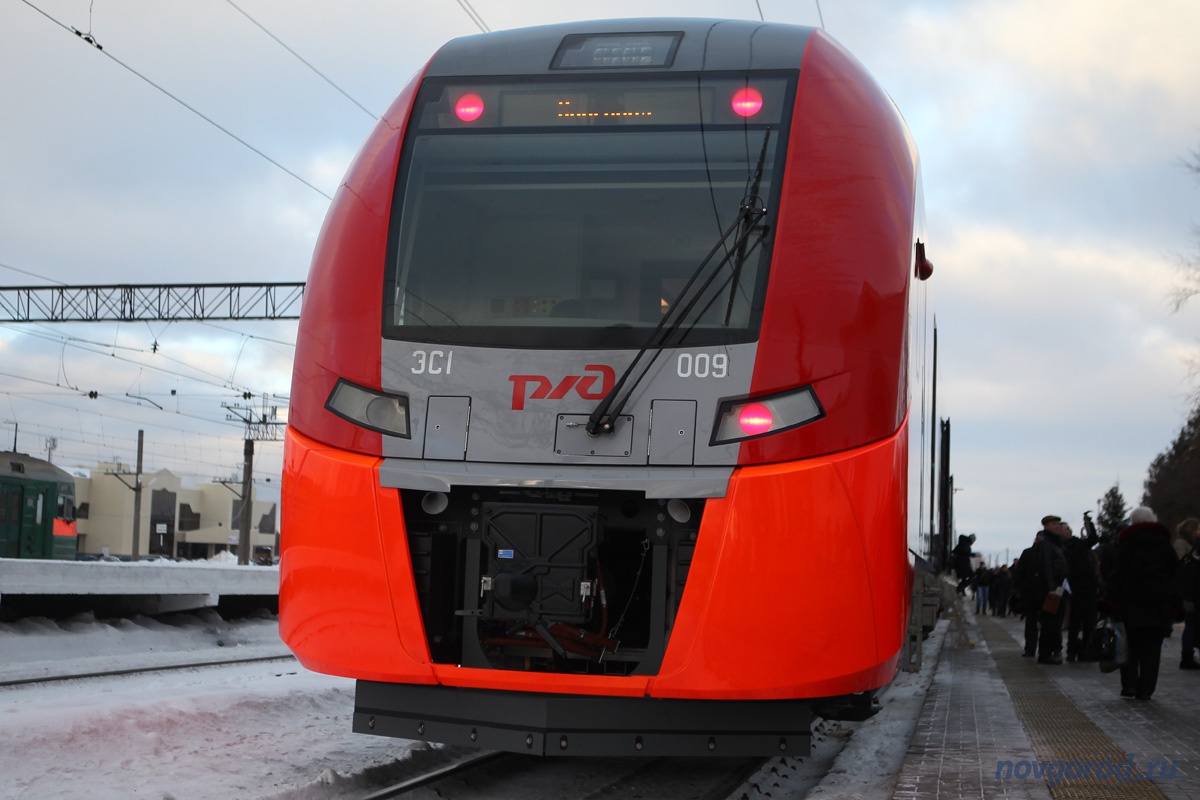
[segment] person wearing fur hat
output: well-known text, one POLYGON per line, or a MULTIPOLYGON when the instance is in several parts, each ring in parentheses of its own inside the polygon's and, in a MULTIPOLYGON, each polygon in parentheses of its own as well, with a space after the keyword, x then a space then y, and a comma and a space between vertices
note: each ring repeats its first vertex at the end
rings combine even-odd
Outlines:
POLYGON ((1164 638, 1170 633, 1172 625, 1170 586, 1178 559, 1170 543, 1171 534, 1149 507, 1142 506, 1131 512, 1130 525, 1118 533, 1115 566, 1109 591, 1110 599, 1115 603, 1115 618, 1124 624, 1128 641, 1128 660, 1120 667, 1122 697, 1132 697, 1143 700, 1150 698, 1156 687, 1164 638))

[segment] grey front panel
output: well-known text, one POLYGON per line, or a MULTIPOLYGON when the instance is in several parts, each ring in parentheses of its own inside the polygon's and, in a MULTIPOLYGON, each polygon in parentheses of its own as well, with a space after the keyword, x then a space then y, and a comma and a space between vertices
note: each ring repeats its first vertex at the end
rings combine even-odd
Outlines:
POLYGON ((463 460, 465 456, 467 433, 470 414, 470 397, 430 397, 427 406, 428 410, 425 431, 425 458, 445 460, 463 460))
MULTIPOLYGON (((546 465, 584 465, 631 468, 655 465, 734 466, 740 445, 709 446, 720 400, 749 395, 757 343, 667 350, 658 356, 623 408, 621 422, 613 435, 589 440, 581 426, 635 355, 630 351, 530 350, 430 345, 391 340, 383 340, 382 389, 410 397, 412 439, 384 438, 384 456, 399 459, 458 459, 457 450, 461 425, 466 424, 464 461, 468 463, 546 465), (652 432, 652 409, 663 426, 652 432), (692 458, 688 459, 686 439, 694 442, 692 458)), ((530 480, 546 476, 546 471, 527 470, 530 480)))
POLYGON ((658 465, 688 465, 693 463, 695 439, 696 401, 654 400, 652 404, 651 430, 649 455, 650 463, 658 465))
POLYGON ((459 486, 519 487, 525 489, 590 489, 643 492, 648 499, 695 498, 724 497, 734 467, 630 467, 622 469, 582 465, 543 466, 523 464, 472 464, 463 462, 431 461, 389 458, 379 468, 380 485, 384 487, 430 492, 447 492, 459 486))
POLYGON ((612 433, 599 436, 588 435, 586 431, 588 416, 581 414, 574 415, 560 414, 558 420, 554 451, 556 455, 581 456, 605 456, 625 458, 631 456, 634 425, 633 417, 623 415, 614 420, 614 429, 612 433))

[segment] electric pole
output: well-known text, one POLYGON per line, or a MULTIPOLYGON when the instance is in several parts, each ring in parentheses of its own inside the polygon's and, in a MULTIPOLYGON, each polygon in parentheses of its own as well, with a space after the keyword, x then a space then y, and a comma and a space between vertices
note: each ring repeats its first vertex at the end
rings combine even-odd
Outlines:
MULTIPOLYGON (((226 419, 242 421, 246 428, 241 498, 242 502, 239 526, 238 565, 246 565, 250 564, 252 511, 253 459, 255 441, 276 441, 284 424, 277 419, 278 407, 268 405, 267 398, 264 394, 261 409, 257 410, 234 404, 221 404, 229 413, 226 419)), ((249 400, 253 396, 247 392, 242 398, 249 400)))
POLYGON ((250 537, 250 532, 252 520, 252 505, 253 501, 252 486, 254 443, 253 439, 247 438, 244 443, 243 483, 242 488, 242 503, 239 527, 238 565, 248 565, 251 550, 250 537))
POLYGON ((137 462, 133 485, 127 484, 121 472, 110 472, 104 473, 115 477, 134 492, 132 543, 131 561, 138 562, 140 546, 140 530, 143 478, 143 458, 144 430, 138 430, 137 462))

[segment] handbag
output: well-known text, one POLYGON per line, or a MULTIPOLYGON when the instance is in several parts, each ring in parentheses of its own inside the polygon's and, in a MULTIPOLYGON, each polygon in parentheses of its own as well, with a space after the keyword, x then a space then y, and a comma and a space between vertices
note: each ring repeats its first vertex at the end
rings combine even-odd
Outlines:
POLYGON ((1100 637, 1101 659, 1099 663, 1100 672, 1109 673, 1115 671, 1125 664, 1128 659, 1128 644, 1124 624, 1105 619, 1097 627, 1095 635, 1100 637))
POLYGON ((1041 609, 1043 613, 1052 614, 1056 614, 1060 607, 1063 595, 1056 590, 1048 593, 1044 599, 1041 609))
POLYGON ((1100 669, 1104 671, 1103 662, 1115 662, 1116 647, 1114 626, 1110 619, 1105 618, 1098 622, 1089 641, 1087 656, 1092 659, 1102 663, 1100 669))

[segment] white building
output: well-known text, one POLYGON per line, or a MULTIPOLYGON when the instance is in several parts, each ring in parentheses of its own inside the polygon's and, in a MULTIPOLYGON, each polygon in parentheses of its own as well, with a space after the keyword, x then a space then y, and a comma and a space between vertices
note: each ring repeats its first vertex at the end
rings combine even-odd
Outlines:
MULTIPOLYGON (((159 555, 173 558, 204 559, 223 551, 237 552, 241 509, 241 484, 209 483, 194 489, 184 489, 180 479, 167 470, 143 473, 138 543, 138 556, 159 555)), ((79 553, 100 555, 106 551, 113 556, 131 555, 133 548, 134 489, 136 476, 126 464, 102 463, 86 478, 76 478, 76 500, 79 553)), ((277 504, 253 499, 255 493, 252 489, 251 542, 253 560, 266 560, 278 554, 277 504)))

